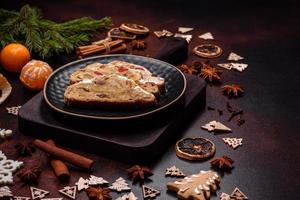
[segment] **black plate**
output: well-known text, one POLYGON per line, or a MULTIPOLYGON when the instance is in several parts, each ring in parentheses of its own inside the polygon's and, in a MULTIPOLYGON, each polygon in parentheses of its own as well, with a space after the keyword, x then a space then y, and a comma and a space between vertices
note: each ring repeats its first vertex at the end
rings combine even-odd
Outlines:
POLYGON ((182 72, 172 65, 159 60, 140 56, 120 54, 108 55, 92 57, 69 63, 55 70, 46 82, 44 90, 44 97, 48 105, 55 110, 62 113, 74 116, 97 119, 124 119, 141 117, 161 110, 169 106, 174 103, 183 95, 186 88, 186 80, 182 72), (89 64, 97 62, 104 63, 110 62, 115 60, 119 60, 144 66, 152 72, 154 76, 158 76, 164 78, 166 83, 166 92, 160 95, 158 102, 155 106, 129 110, 110 110, 106 109, 104 110, 99 108, 95 109, 88 108, 68 107, 64 105, 64 92, 69 83, 69 78, 70 74, 79 69, 84 67, 89 64))

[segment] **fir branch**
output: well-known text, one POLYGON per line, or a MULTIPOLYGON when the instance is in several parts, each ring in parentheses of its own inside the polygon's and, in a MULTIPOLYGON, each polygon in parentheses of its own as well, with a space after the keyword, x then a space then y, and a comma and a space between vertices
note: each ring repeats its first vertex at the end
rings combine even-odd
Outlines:
POLYGON ((41 37, 37 24, 33 21, 32 22, 24 20, 25 21, 20 24, 20 32, 25 36, 25 40, 24 44, 29 48, 30 51, 36 50, 34 51, 40 51, 43 47, 41 37))
POLYGON ((18 13, 14 11, 9 11, 4 9, 0 9, 0 23, 1 23, 8 19, 8 18, 17 17, 18 15, 18 13))
POLYGON ((40 10, 41 9, 39 9, 35 7, 31 7, 28 5, 23 6, 20 10, 20 11, 19 15, 21 19, 32 19, 37 21, 41 19, 42 19, 42 14, 40 10))
POLYGON ((49 57, 55 54, 63 53, 64 52, 69 53, 77 47, 88 42, 91 36, 98 31, 102 31, 109 28, 111 25, 111 20, 109 17, 105 17, 99 20, 96 20, 89 17, 85 17, 62 23, 57 23, 43 18, 41 11, 37 8, 26 5, 21 8, 19 13, 17 12, 0 9, 0 21, 3 23, 0 27, 0 45, 2 47, 9 43, 18 41, 28 47, 31 52, 37 54, 39 57, 44 58, 49 57))
POLYGON ((7 19, 0 27, 0 37, 1 45, 4 46, 7 44, 12 42, 15 41, 15 38, 19 33, 20 28, 19 23, 18 17, 14 17, 7 19))
POLYGON ((73 44, 77 47, 87 43, 88 42, 89 42, 90 37, 88 35, 84 34, 75 34, 77 35, 73 35, 65 37, 66 40, 73 44))

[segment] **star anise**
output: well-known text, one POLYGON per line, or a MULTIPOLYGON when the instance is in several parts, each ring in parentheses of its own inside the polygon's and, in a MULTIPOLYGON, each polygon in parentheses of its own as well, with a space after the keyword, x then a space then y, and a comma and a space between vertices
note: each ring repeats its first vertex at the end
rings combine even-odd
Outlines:
POLYGON ((217 81, 219 81, 221 79, 220 76, 222 73, 222 71, 217 69, 211 65, 210 65, 208 61, 206 62, 201 62, 202 66, 201 68, 200 77, 211 83, 217 81))
POLYGON ((197 72, 196 68, 195 70, 191 65, 191 67, 185 64, 182 64, 178 66, 178 70, 179 69, 183 72, 188 74, 192 74, 190 75, 195 74, 197 73, 197 72))
POLYGON ((32 142, 24 141, 22 141, 18 143, 15 146, 15 148, 19 156, 31 156, 35 151, 36 150, 32 142))
POLYGON ((108 188, 94 187, 89 187, 86 191, 86 192, 88 196, 91 200, 105 200, 112 199, 110 195, 110 190, 108 188))
POLYGON ((31 185, 32 184, 38 183, 37 182, 37 181, 42 171, 40 167, 38 166, 33 166, 35 167, 28 168, 21 171, 17 174, 17 175, 23 183, 31 185))
POLYGON ((146 49, 147 45, 147 43, 145 41, 141 40, 133 40, 132 43, 132 49, 141 50, 142 50, 146 49))
POLYGON ((232 85, 226 85, 222 87, 223 91, 223 93, 229 96, 237 97, 241 96, 244 92, 243 88, 239 85, 235 84, 230 84, 232 85))
MULTIPOLYGON (((200 71, 203 65, 203 62, 202 62, 198 60, 195 61, 194 62, 193 60, 192 65, 195 69, 199 69, 199 71, 200 71)), ((207 61, 208 63, 210 62, 208 61, 207 61)))
POLYGON ((211 167, 215 169, 225 170, 229 170, 233 168, 233 165, 234 161, 230 158, 226 156, 222 156, 222 157, 217 158, 211 161, 210 164, 211 162, 211 167))
POLYGON ((134 165, 134 166, 128 169, 127 170, 128 173, 131 177, 133 182, 138 181, 142 181, 153 174, 149 168, 147 167, 142 167, 138 165, 134 165))

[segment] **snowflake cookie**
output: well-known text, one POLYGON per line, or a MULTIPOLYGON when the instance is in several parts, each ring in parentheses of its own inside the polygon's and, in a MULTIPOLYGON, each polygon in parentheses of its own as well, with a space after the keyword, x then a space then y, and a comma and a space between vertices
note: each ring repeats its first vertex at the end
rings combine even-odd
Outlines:
POLYGON ((0 185, 5 184, 12 184, 13 182, 13 173, 23 165, 23 162, 16 161, 7 159, 7 158, 3 152, 1 150, 0 153, 0 185))

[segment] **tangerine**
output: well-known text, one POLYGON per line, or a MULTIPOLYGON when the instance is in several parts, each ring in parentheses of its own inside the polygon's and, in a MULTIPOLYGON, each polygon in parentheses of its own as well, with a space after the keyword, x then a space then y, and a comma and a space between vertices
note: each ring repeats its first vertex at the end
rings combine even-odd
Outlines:
POLYGON ((0 55, 0 59, 3 67, 6 71, 17 73, 15 72, 20 72, 25 64, 29 61, 30 61, 31 56, 29 51, 24 45, 16 43, 11 43, 3 48, 0 55))
POLYGON ((37 91, 43 89, 45 83, 47 79, 53 71, 51 67, 45 62, 37 60, 32 60, 26 64, 23 68, 20 75, 20 79, 24 86, 29 89, 37 91))

